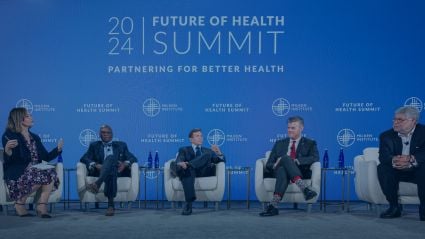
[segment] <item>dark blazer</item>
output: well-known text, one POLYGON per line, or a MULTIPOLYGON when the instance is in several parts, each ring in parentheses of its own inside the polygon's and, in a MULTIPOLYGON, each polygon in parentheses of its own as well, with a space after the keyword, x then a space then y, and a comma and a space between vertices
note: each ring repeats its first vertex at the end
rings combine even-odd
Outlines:
MULTIPOLYGON (((4 162, 3 166, 4 170, 4 180, 16 180, 24 173, 25 169, 32 160, 30 151, 26 145, 26 141, 21 133, 15 133, 7 129, 2 138, 3 149, 8 141, 6 137, 11 140, 16 138, 18 141, 18 146, 12 149, 12 155, 8 156, 4 151, 4 162)), ((38 160, 40 164, 42 160, 43 161, 50 161, 54 159, 58 156, 58 151, 57 147, 50 151, 49 153, 43 145, 39 136, 31 132, 29 132, 32 138, 35 142, 37 148, 38 160)))
MULTIPOLYGON (((183 162, 189 162, 194 159, 196 158, 195 153, 192 147, 193 146, 190 146, 180 147, 178 155, 176 159, 176 163, 183 162)), ((223 154, 222 159, 219 157, 218 157, 215 152, 208 148, 204 147, 201 146, 201 149, 202 155, 210 155, 210 159, 212 163, 226 162, 225 161, 225 157, 223 154)))
MULTIPOLYGON (((84 154, 80 160, 80 162, 85 163, 88 169, 89 169, 90 164, 93 162, 97 164, 103 164, 104 158, 104 151, 103 142, 101 141, 95 141, 90 144, 88 149, 86 153, 84 154)), ((113 155, 118 157, 118 160, 122 162, 129 161, 130 165, 135 162, 137 162, 137 158, 131 153, 129 151, 126 143, 121 141, 113 141, 112 143, 113 155)), ((129 174, 129 170, 125 170, 123 171, 128 171, 129 174)))
MULTIPOLYGON (((397 132, 391 129, 384 132, 380 135, 379 154, 379 159, 382 164, 392 165, 392 160, 393 156, 400 155, 402 154, 402 148, 403 146, 402 141, 397 132)), ((410 154, 415 156, 416 159, 419 165, 425 163, 425 126, 421 124, 417 124, 412 136, 410 144, 410 154)))
MULTIPOLYGON (((296 158, 300 163, 298 166, 303 174, 305 176, 311 175, 310 165, 319 161, 319 155, 316 142, 313 140, 305 137, 301 137, 300 141, 296 150, 296 158)), ((266 166, 266 172, 273 172, 273 166, 279 157, 289 157, 287 154, 290 141, 289 137, 276 142, 267 161, 266 166)))

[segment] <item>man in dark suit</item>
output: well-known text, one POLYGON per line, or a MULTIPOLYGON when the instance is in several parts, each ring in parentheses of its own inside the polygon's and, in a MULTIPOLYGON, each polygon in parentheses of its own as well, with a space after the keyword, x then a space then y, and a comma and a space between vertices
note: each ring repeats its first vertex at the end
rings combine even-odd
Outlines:
POLYGON ((206 177, 215 175, 215 164, 221 162, 225 162, 225 157, 217 145, 212 145, 211 149, 202 146, 203 140, 201 129, 195 128, 190 131, 189 135, 189 139, 191 143, 191 146, 183 147, 179 149, 179 152, 175 162, 175 170, 177 175, 180 179, 183 187, 186 202, 181 215, 190 215, 192 212, 192 202, 196 200, 195 189, 194 185, 195 181, 195 177, 206 177))
POLYGON ((419 112, 417 108, 410 106, 405 106, 396 110, 393 122, 393 128, 384 132, 380 135, 379 156, 380 163, 377 169, 379 182, 385 196, 389 203, 389 208, 379 216, 382 218, 396 218, 401 216, 401 208, 398 202, 399 181, 411 182, 417 184, 418 194, 420 202, 419 211, 420 220, 425 222, 425 126, 418 123, 419 117, 419 112))
POLYGON ((131 164, 137 161, 136 157, 131 153, 129 151, 125 142, 117 141, 113 141, 113 135, 112 128, 108 125, 102 125, 100 128, 100 135, 101 141, 92 142, 89 147, 87 152, 82 157, 80 161, 86 165, 90 176, 98 177, 97 181, 88 185, 86 189, 93 193, 97 193, 102 183, 105 183, 104 188, 104 194, 108 199, 108 208, 105 216, 114 216, 114 197, 116 197, 117 191, 117 177, 131 177, 131 164))
POLYGON ((305 178, 311 178, 312 171, 311 173, 310 167, 312 163, 319 161, 319 155, 316 143, 315 141, 301 136, 301 134, 304 128, 304 120, 299 116, 289 117, 288 122, 287 131, 288 137, 276 142, 268 159, 266 165, 266 170, 273 175, 276 179, 275 189, 272 201, 268 206, 265 211, 261 212, 259 216, 274 216, 280 214, 277 207, 283 196, 287 188, 290 181, 298 186, 304 194, 305 199, 309 200, 317 196, 317 193, 309 188, 303 180, 305 178))

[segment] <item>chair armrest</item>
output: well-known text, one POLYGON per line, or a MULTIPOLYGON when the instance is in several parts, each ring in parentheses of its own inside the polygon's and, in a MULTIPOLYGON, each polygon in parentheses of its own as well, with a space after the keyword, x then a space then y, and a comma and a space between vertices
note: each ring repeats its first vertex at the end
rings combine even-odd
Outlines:
POLYGON ((130 189, 128 193, 128 197, 127 198, 131 201, 132 201, 136 200, 138 195, 139 189, 140 173, 139 168, 139 164, 136 162, 131 164, 131 185, 130 189))
POLYGON ((255 191, 257 199, 261 202, 264 202, 269 201, 268 197, 268 193, 266 190, 264 183, 264 165, 267 160, 267 158, 261 158, 256 161, 255 172, 255 191))
POLYGON ((321 163, 319 162, 314 162, 310 167, 311 172, 312 170, 311 182, 313 190, 317 192, 317 194, 320 194, 321 174, 321 163))
POLYGON ((78 192, 81 192, 86 190, 86 183, 85 179, 87 176, 87 170, 86 165, 80 162, 78 162, 77 165, 76 175, 77 177, 77 188, 78 192))

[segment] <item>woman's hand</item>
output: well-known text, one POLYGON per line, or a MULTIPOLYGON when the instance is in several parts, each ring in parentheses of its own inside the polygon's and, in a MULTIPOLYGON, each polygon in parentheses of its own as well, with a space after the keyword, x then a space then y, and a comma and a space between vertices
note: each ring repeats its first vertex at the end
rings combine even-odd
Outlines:
POLYGON ((64 143, 64 141, 61 137, 58 141, 58 146, 57 144, 58 152, 62 152, 62 150, 64 143))
POLYGON ((13 155, 12 154, 12 149, 18 146, 18 141, 15 139, 11 140, 8 140, 5 146, 5 153, 9 156, 13 155))

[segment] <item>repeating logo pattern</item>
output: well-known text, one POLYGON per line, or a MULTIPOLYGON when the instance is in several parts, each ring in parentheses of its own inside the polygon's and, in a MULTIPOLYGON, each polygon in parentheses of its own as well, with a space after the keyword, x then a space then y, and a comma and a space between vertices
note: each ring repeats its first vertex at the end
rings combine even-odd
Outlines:
POLYGON ((149 98, 145 100, 143 104, 143 111, 145 115, 149 117, 153 117, 157 116, 160 112, 161 108, 160 102, 157 99, 153 98, 149 98))
POLYGON ((98 140, 98 136, 96 132, 94 130, 90 129, 85 129, 81 131, 79 136, 79 140, 82 146, 88 147, 89 146, 91 142, 96 141, 98 140))
POLYGON ((218 129, 213 129, 208 133, 207 137, 208 143, 211 145, 215 145, 220 146, 224 144, 225 140, 225 134, 222 130, 218 129))
POLYGON ((337 135, 337 141, 339 144, 340 145, 344 147, 348 147, 352 145, 355 141, 356 140, 356 136, 353 130, 345 128, 345 129, 340 130, 337 135))
POLYGON ((272 105, 272 110, 275 115, 280 117, 283 116, 284 116, 289 113, 290 109, 290 105, 289 101, 284 98, 279 98, 275 100, 272 105))
POLYGON ((423 103, 421 99, 417 97, 411 97, 409 98, 405 101, 404 106, 411 106, 416 107, 419 111, 420 112, 422 111, 423 107, 423 103))
POLYGON ((28 113, 32 113, 34 108, 32 102, 30 100, 26 99, 21 99, 16 103, 16 107, 22 107, 27 109, 28 113))

